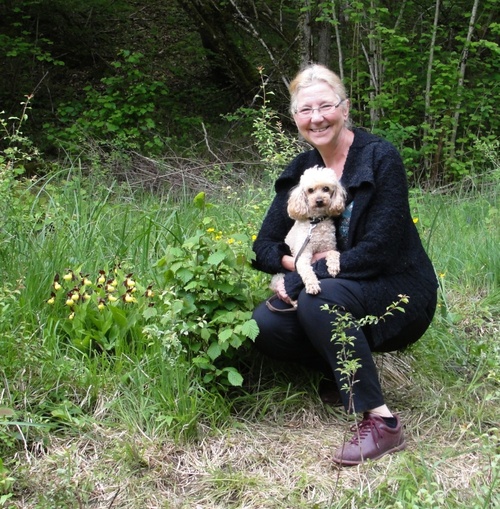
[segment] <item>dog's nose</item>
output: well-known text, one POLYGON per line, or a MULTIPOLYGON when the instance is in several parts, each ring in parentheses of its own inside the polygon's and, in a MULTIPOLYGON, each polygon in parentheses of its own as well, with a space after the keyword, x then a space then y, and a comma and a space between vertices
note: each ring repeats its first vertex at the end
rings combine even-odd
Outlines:
POLYGON ((320 198, 319 197, 316 201, 316 205, 319 207, 323 206, 324 204, 324 200, 320 198))

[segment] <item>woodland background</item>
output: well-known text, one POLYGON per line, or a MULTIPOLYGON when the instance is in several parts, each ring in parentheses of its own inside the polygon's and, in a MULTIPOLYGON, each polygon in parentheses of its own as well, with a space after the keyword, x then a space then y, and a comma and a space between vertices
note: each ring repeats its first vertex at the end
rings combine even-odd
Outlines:
POLYGON ((271 107, 284 131, 295 131, 288 114, 287 84, 302 64, 311 61, 326 63, 345 80, 352 103, 352 115, 355 125, 363 126, 391 140, 400 149, 413 182, 437 186, 481 173, 490 151, 498 146, 499 118, 497 112, 500 77, 500 27, 497 0, 330 0, 153 0, 149 1, 123 0, 1 0, 0 5, 0 110, 9 121, 0 149, 20 143, 11 137, 21 131, 44 155, 28 160, 26 147, 20 164, 30 172, 44 172, 49 161, 68 156, 87 158, 92 154, 120 161, 127 152, 147 157, 214 155, 214 151, 224 150, 226 162, 249 157, 251 111, 262 106, 271 107))
POLYGON ((500 77, 498 0, 266 0, 106 0, 0 0, 0 507, 11 509, 312 509, 442 509, 500 507, 500 284, 500 167, 498 102, 500 77), (290 365, 278 366, 259 356, 251 346, 259 330, 251 317, 256 304, 269 296, 269 275, 251 269, 252 244, 273 194, 272 180, 303 146, 289 115, 287 84, 304 62, 326 62, 344 78, 351 98, 353 122, 391 140, 402 152, 411 185, 409 194, 412 217, 435 268, 439 286, 438 308, 432 324, 422 339, 406 351, 375 356, 388 405, 402 416, 409 450, 354 469, 336 469, 330 458, 357 418, 322 404, 318 394, 319 376, 290 365))

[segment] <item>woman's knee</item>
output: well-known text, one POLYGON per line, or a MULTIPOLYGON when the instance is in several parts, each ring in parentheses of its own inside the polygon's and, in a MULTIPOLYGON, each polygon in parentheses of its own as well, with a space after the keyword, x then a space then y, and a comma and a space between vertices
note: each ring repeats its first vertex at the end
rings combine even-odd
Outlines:
POLYGON ((307 316, 311 316, 311 313, 315 316, 321 315, 320 311, 329 314, 324 309, 326 305, 330 309, 336 307, 357 317, 365 316, 366 312, 364 302, 364 295, 360 283, 342 278, 336 279, 332 278, 321 280, 321 292, 316 295, 309 295, 304 290, 300 293, 298 301, 298 308, 302 317, 307 319, 307 316))

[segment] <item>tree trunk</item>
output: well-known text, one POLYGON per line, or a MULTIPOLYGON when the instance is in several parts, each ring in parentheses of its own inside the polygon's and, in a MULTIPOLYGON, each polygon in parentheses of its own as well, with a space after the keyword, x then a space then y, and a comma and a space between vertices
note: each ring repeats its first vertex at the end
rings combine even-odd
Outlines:
POLYGON ((320 25, 320 30, 318 44, 317 61, 320 63, 328 66, 329 62, 329 58, 331 41, 331 23, 323 21, 320 25))
POLYGON ((299 17, 299 30, 301 35, 300 44, 300 67, 303 67, 312 61, 312 49, 311 10, 309 0, 305 0, 303 9, 299 17))
MULTIPOLYGON (((381 48, 379 38, 375 30, 375 20, 373 15, 369 15, 368 45, 368 51, 365 45, 366 44, 362 43, 362 49, 366 59, 370 75, 370 80, 372 85, 372 89, 370 92, 370 101, 371 101, 380 94, 381 88, 382 73, 381 62, 381 48)), ((377 124, 380 117, 380 109, 371 106, 370 110, 371 128, 373 128, 377 124)), ((373 0, 371 2, 372 11, 374 9, 373 0)))
MULTIPOLYGON (((427 69, 427 73, 425 95, 424 120, 423 135, 424 145, 433 121, 430 113, 432 72, 435 44, 438 24, 440 11, 440 0, 436 0, 433 27, 427 69)), ((437 173, 438 164, 433 164, 429 154, 424 157, 424 171, 431 181, 437 178, 436 171, 437 173)))
POLYGON ((227 29, 232 21, 231 14, 227 10, 221 9, 212 1, 196 0, 178 0, 179 4, 190 17, 196 22, 203 46, 214 76, 221 86, 230 86, 237 89, 245 100, 251 98, 259 88, 260 78, 258 71, 245 57, 231 37, 227 29))
POLYGON ((336 9, 336 0, 332 0, 331 5, 331 19, 330 24, 334 26, 335 37, 337 49, 337 56, 338 60, 337 63, 336 70, 342 80, 344 80, 343 56, 339 24, 336 9))
POLYGON ((455 145, 460 114, 460 110, 462 103, 462 96, 464 85, 465 75, 467 64, 468 55, 476 18, 479 0, 475 0, 472 9, 467 37, 464 46, 461 57, 457 90, 457 97, 458 99, 455 108, 454 120, 452 128, 452 133, 450 141, 450 158, 453 159, 455 154, 455 145))

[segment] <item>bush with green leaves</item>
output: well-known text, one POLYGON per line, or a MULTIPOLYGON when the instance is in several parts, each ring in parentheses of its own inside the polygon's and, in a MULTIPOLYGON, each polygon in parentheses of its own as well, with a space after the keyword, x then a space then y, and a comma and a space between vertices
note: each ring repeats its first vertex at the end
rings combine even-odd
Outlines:
POLYGON ((169 246, 157 265, 165 291, 159 296, 162 311, 161 326, 168 331, 168 344, 180 345, 192 363, 204 373, 203 380, 206 385, 218 380, 223 385, 240 386, 243 380, 236 367, 230 364, 237 350, 248 345, 258 334, 257 324, 251 317, 257 299, 264 298, 266 290, 259 275, 249 266, 254 254, 251 248, 251 233, 244 231, 244 224, 238 233, 225 233, 217 228, 216 219, 203 213, 214 206, 206 203, 204 194, 200 193, 194 201, 201 211, 197 231, 178 245, 169 246))
POLYGON ((112 75, 102 78, 100 89, 88 84, 83 90, 86 95, 84 101, 74 101, 70 103, 61 104, 58 109, 59 122, 64 126, 61 130, 48 124, 44 126, 48 134, 49 141, 61 143, 66 151, 79 153, 81 147, 94 143, 104 146, 114 147, 120 150, 139 150, 150 154, 157 153, 164 148, 164 140, 156 133, 158 118, 156 112, 164 97, 168 95, 168 88, 162 81, 150 79, 144 69, 143 53, 122 50, 117 60, 111 64, 114 71, 112 75))

